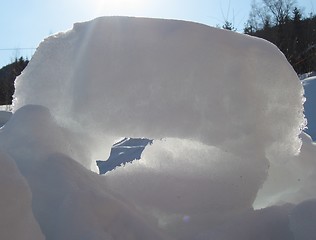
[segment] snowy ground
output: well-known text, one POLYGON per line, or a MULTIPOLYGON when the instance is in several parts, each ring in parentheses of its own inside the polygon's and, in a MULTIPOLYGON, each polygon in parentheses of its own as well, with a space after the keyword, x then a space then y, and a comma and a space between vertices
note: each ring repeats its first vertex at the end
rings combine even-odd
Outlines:
POLYGON ((75 24, 72 30, 52 36, 42 42, 28 66, 17 81, 13 115, 0 131, 1 193, 0 239, 90 240, 163 239, 221 239, 230 240, 275 239, 296 240, 315 239, 316 208, 315 191, 316 176, 315 147, 309 136, 301 132, 305 125, 303 110, 303 87, 292 68, 277 48, 263 40, 194 23, 180 21, 117 17, 104 17, 89 22, 75 24), (144 137, 156 140, 143 151, 141 159, 101 176, 90 170, 97 159, 106 159, 114 142, 122 137, 144 137), (6 227, 14 224, 14 228, 6 227))

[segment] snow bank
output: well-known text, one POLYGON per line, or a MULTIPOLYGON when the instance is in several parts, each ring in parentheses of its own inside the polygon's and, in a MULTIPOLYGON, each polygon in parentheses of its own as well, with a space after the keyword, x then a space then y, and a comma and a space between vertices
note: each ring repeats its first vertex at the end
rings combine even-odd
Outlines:
POLYGON ((316 178, 316 167, 315 158, 316 146, 308 135, 303 132, 301 135, 303 142, 301 151, 299 155, 285 158, 281 158, 270 161, 269 176, 265 182, 263 188, 259 192, 256 201, 254 205, 256 208, 289 202, 297 204, 307 199, 315 198, 316 178))
MULTIPOLYGON (((260 211, 251 209, 258 193, 270 172, 269 166, 280 164, 287 158, 300 158, 301 141, 299 135, 305 124, 303 112, 303 88, 294 71, 276 47, 266 41, 189 22, 166 20, 118 17, 104 17, 89 22, 75 24, 71 31, 50 37, 41 43, 33 58, 17 81, 14 104, 14 115, 0 132, 0 145, 4 152, 14 159, 21 173, 27 181, 33 195, 33 213, 47 239, 196 239, 230 239, 248 239, 263 232, 274 240, 283 235, 290 239, 301 231, 289 226, 289 222, 299 219, 301 215, 290 220, 288 214, 294 206, 275 207, 276 213, 267 209, 260 211), (114 140, 123 137, 144 137, 157 140, 143 152, 142 159, 100 177, 87 169, 96 159, 106 159, 114 140), (237 236, 236 223, 245 218, 249 224, 242 225, 237 236), (276 231, 269 222, 279 218, 276 231), (264 224, 262 228, 256 227, 256 222, 264 224)), ((260 198, 264 203, 276 193, 270 190, 260 198)), ((300 194, 299 202, 315 196, 311 191, 310 195, 300 194)), ((309 159, 309 163, 314 166, 314 162, 309 159)))
POLYGON ((4 111, 0 111, 0 127, 1 127, 9 120, 12 115, 12 112, 4 111))
POLYGON ((316 112, 315 107, 316 99, 315 95, 316 89, 316 76, 312 76, 314 77, 309 77, 302 80, 303 85, 304 87, 306 99, 307 99, 304 105, 306 118, 307 118, 307 128, 305 131, 314 139, 312 140, 316 140, 316 112))
POLYGON ((0 145, 5 148, 7 153, 14 159, 18 166, 20 171, 5 166, 1 170, 1 176, 8 185, 1 191, 6 195, 1 197, 1 210, 2 214, 0 219, 7 225, 17 222, 17 229, 11 227, 3 232, 5 236, 9 233, 10 229, 20 237, 4 238, 8 239, 45 239, 39 238, 31 218, 30 203, 30 192, 22 188, 24 182, 13 181, 16 175, 21 173, 27 181, 32 193, 32 209, 35 217, 46 239, 63 240, 80 239, 84 240, 133 239, 165 239, 159 231, 141 216, 138 215, 132 204, 128 204, 127 200, 123 202, 108 189, 98 175, 84 168, 70 157, 72 151, 77 151, 81 148, 72 149, 76 140, 67 135, 68 131, 58 126, 48 110, 44 106, 28 105, 16 111, 12 118, 3 128, 0 135, 0 145))
POLYGON ((313 239, 316 235, 316 199, 312 199, 303 202, 296 206, 293 210, 290 215, 290 223, 291 229, 294 233, 295 240, 306 240, 313 239))
POLYGON ((0 239, 26 239, 43 240, 45 239, 33 214, 31 207, 32 195, 29 187, 24 178, 20 173, 13 159, 7 154, 0 150, 0 162, 1 166, 0 171, 0 186, 1 194, 0 207, 1 211, 0 222, 0 239))

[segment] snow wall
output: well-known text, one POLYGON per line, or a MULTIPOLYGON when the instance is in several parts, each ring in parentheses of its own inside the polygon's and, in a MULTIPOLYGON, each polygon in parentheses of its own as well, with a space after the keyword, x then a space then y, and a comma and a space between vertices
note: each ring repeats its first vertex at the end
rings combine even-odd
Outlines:
POLYGON ((260 236, 272 239, 304 239, 296 236, 303 232, 307 237, 314 233, 304 219, 306 209, 314 209, 315 201, 311 199, 304 207, 294 205, 314 197, 315 164, 311 156, 316 148, 305 134, 303 149, 299 135, 306 124, 303 113, 303 88, 295 73, 284 57, 275 46, 263 40, 195 23, 181 21, 120 17, 104 17, 88 22, 75 24, 72 30, 49 37, 41 43, 28 66, 17 80, 14 104, 14 115, 0 131, 0 145, 11 161, 15 161, 32 194, 32 211, 46 239, 244 239, 256 239, 260 236), (153 144, 145 149, 141 160, 114 170, 104 176, 100 176, 89 170, 96 160, 107 158, 112 144, 120 137, 144 137, 155 139, 153 144), (254 201, 262 207, 284 202, 288 199, 289 204, 253 210, 254 201), (242 218, 243 224, 237 227, 242 218), (295 209, 295 214, 288 216, 295 209))

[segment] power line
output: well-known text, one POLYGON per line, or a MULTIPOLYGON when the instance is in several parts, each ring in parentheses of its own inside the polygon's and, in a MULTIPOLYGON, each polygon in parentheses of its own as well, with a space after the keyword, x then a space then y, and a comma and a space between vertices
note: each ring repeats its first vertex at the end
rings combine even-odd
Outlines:
POLYGON ((37 48, 0 48, 0 51, 8 51, 23 50, 34 50, 37 48))

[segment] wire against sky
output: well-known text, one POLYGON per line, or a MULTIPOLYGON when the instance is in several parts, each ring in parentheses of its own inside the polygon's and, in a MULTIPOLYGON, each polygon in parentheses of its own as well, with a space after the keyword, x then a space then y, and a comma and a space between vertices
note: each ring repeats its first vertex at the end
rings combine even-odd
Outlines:
POLYGON ((0 51, 7 51, 22 50, 34 50, 37 48, 33 47, 31 48, 0 48, 0 51))

